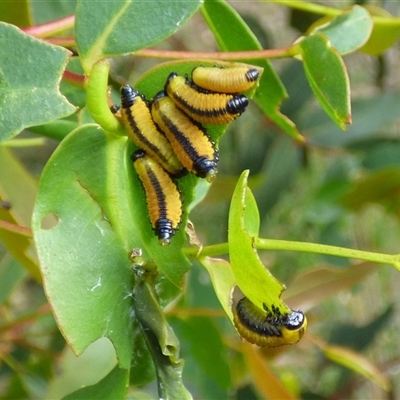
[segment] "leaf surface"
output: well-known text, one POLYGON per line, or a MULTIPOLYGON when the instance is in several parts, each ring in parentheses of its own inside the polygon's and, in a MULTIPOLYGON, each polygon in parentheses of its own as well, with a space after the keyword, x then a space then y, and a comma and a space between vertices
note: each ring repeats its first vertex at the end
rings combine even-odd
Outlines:
POLYGON ((0 22, 0 142, 7 140, 18 134, 26 127, 42 124, 64 117, 73 113, 75 109, 59 91, 59 83, 70 54, 69 50, 43 42, 23 33, 14 26, 0 22))

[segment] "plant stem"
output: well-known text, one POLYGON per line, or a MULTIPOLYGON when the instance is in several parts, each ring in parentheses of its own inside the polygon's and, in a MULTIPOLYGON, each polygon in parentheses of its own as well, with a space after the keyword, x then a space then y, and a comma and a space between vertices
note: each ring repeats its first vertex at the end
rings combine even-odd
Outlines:
POLYGON ((268 0, 268 2, 271 2, 286 6, 291 8, 300 10, 305 11, 311 13, 324 15, 329 16, 336 16, 342 13, 342 10, 331 7, 326 6, 308 2, 301 0, 268 0))
POLYGON ((4 146, 12 148, 23 148, 30 147, 43 146, 47 143, 45 138, 32 138, 16 139, 14 138, 2 144, 4 146))
POLYGON ((175 51, 151 49, 145 49, 137 51, 132 55, 143 57, 174 59, 205 59, 238 60, 263 59, 268 58, 268 59, 289 57, 293 56, 293 52, 296 45, 282 48, 261 50, 248 51, 226 52, 199 52, 179 51, 175 51))
POLYGON ((257 238, 255 244, 257 249, 268 250, 282 250, 291 251, 308 252, 356 259, 368 261, 385 264, 389 264, 393 265, 400 270, 400 255, 392 255, 351 249, 328 245, 324 245, 312 243, 267 239, 263 239, 257 238))
MULTIPOLYGON (((341 14, 344 10, 318 4, 312 3, 302 0, 263 0, 266 1, 271 2, 289 7, 295 9, 315 14, 319 14, 325 16, 335 17, 341 14)), ((383 16, 377 15, 371 15, 375 25, 396 26, 400 26, 400 18, 398 17, 383 16)))
MULTIPOLYGON (((255 247, 259 250, 269 250, 290 251, 307 252, 362 260, 385 264, 391 264, 400 270, 400 255, 394 255, 357 250, 328 245, 312 243, 291 241, 267 239, 259 238, 255 240, 255 247)), ((200 258, 208 256, 212 257, 229 254, 229 246, 227 242, 219 244, 203 247, 199 254, 197 248, 193 247, 185 249, 185 254, 190 257, 200 258)))
POLYGON ((76 16, 72 15, 53 21, 40 25, 29 27, 23 29, 24 32, 38 38, 43 38, 51 36, 73 28, 75 21, 75 17, 76 16))

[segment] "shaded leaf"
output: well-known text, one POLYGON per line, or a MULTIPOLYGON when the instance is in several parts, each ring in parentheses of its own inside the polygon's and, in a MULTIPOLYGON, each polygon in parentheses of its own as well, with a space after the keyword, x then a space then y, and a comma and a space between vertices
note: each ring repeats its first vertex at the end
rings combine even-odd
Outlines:
POLYGON ((343 290, 347 290, 357 284, 364 281, 366 277, 379 268, 379 265, 368 263, 360 263, 348 267, 344 269, 339 269, 323 267, 304 272, 293 280, 283 294, 283 298, 295 308, 299 308, 306 311, 321 304, 321 302, 343 290))
POLYGON ((27 127, 44 123, 64 117, 73 113, 76 109, 60 94, 58 85, 63 71, 66 65, 70 52, 66 49, 43 42, 23 33, 16 27, 0 22, 0 48, 3 53, 0 58, 0 143, 14 136, 27 127))
POLYGON ((263 358, 260 351, 249 343, 243 341, 242 348, 246 362, 251 373, 254 384, 262 395, 266 398, 273 400, 285 399, 292 400, 297 399, 297 397, 287 390, 287 389, 271 370, 263 358))
POLYGON ((361 209, 370 203, 379 203, 386 207, 388 211, 398 214, 400 202, 400 169, 397 167, 390 167, 371 173, 367 176, 359 179, 348 192, 341 196, 340 203, 344 206, 352 210, 356 211, 361 209))
POLYGON ((383 312, 366 325, 360 326, 356 326, 353 324, 338 323, 333 327, 329 338, 329 342, 332 343, 345 346, 350 347, 354 350, 361 351, 365 349, 373 343, 379 332, 384 331, 387 329, 394 312, 394 307, 390 306, 383 312))

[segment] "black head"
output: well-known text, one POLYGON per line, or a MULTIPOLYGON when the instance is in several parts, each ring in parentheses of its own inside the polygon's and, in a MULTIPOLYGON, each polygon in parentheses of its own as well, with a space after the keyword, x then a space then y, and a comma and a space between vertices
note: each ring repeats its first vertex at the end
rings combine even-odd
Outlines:
POLYGON ((131 107, 134 103, 136 97, 141 97, 140 93, 129 85, 125 85, 127 86, 122 87, 120 91, 121 95, 121 104, 123 108, 127 108, 131 107))
POLYGON ((244 95, 240 94, 242 95, 236 95, 231 99, 228 101, 227 105, 227 109, 228 113, 233 114, 240 114, 244 112, 249 103, 249 102, 248 98, 244 95))
POLYGON ((164 218, 160 218, 156 223, 155 232, 158 237, 160 244, 164 246, 169 244, 172 237, 175 233, 170 220, 164 218))

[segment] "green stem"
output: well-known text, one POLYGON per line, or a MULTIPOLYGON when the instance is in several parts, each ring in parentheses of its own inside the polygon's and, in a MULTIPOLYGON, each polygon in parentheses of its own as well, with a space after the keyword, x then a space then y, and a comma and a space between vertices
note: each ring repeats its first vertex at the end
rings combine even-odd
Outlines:
POLYGON ((198 247, 195 247, 185 248, 184 251, 187 256, 199 259, 205 257, 211 257, 216 256, 225 255, 229 253, 229 247, 228 243, 219 243, 221 244, 217 244, 204 247, 199 251, 198 247))
POLYGON ((319 254, 350 258, 368 261, 385 264, 391 264, 400 270, 400 255, 392 255, 351 249, 328 245, 324 245, 312 243, 289 241, 282 240, 262 239, 258 238, 255 242, 257 249, 268 250, 283 250, 290 251, 309 252, 319 254))
POLYGON ((87 107, 93 119, 107 132, 117 133, 121 130, 121 125, 112 113, 109 108, 107 95, 108 91, 108 75, 110 66, 108 60, 101 60, 94 64, 87 79, 85 86, 87 91, 87 107))
MULTIPOLYGON (((312 243, 291 241, 267 239, 262 239, 258 238, 255 242, 255 247, 259 250, 267 250, 290 251, 307 252, 356 259, 385 264, 389 264, 394 266, 400 271, 400 255, 392 255, 351 249, 328 245, 324 245, 312 243)), ((225 255, 229 254, 229 247, 228 243, 223 243, 219 244, 203 247, 199 253, 197 248, 189 248, 185 249, 185 254, 190 257, 200 258, 209 256, 211 257, 225 255)))
POLYGON ((33 138, 15 139, 15 138, 1 144, 7 147, 18 148, 23 148, 40 146, 44 146, 46 143, 46 139, 44 138, 33 138))
POLYGON ((71 15, 66 17, 40 25, 24 28, 23 30, 27 33, 35 37, 42 38, 52 36, 73 28, 75 21, 75 15, 71 15))
POLYGON ((342 10, 331 7, 326 6, 308 2, 301 0, 267 0, 268 2, 272 2, 292 8, 304 11, 311 13, 324 15, 329 16, 336 16, 342 13, 342 10))
MULTIPOLYGON (((302 0, 263 0, 265 1, 272 2, 289 7, 294 9, 301 10, 307 12, 326 16, 335 17, 341 14, 344 10, 313 3, 302 0)), ((375 15, 371 15, 374 21, 374 25, 395 26, 400 26, 400 17, 390 17, 375 15)))

